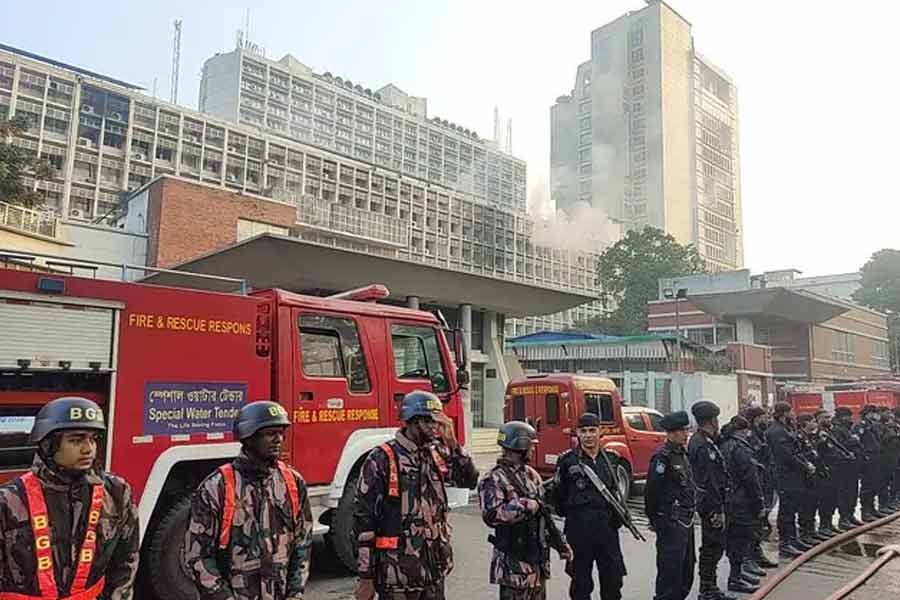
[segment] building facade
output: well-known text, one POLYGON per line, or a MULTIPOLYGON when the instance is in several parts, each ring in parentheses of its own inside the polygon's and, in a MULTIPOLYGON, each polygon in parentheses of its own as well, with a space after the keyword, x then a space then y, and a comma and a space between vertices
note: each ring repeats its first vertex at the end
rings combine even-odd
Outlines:
MULTIPOLYGON (((501 153, 463 128, 425 118, 425 100, 406 96, 392 85, 382 89, 384 100, 339 83, 337 78, 322 76, 294 77, 304 69, 290 56, 283 73, 257 55, 245 59, 266 65, 266 82, 290 74, 288 100, 301 102, 300 88, 311 94, 309 106, 317 110, 314 123, 330 123, 331 135, 291 136, 304 130, 300 122, 286 132, 270 127, 238 123, 241 113, 231 121, 157 100, 142 93, 136 86, 13 48, 0 46, 0 118, 18 114, 28 120, 28 131, 14 143, 49 161, 56 171, 50 180, 27 182, 44 194, 45 210, 67 220, 99 224, 117 224, 123 196, 162 175, 171 175, 255 197, 269 198, 297 208, 306 238, 323 244, 340 244, 437 266, 514 280, 539 281, 548 286, 575 286, 594 295, 596 256, 588 253, 556 249, 531 243, 535 223, 524 212, 525 162, 501 153), (353 100, 353 136, 374 123, 369 141, 376 145, 384 128, 376 125, 391 115, 391 133, 404 157, 415 147, 414 160, 382 162, 377 147, 367 150, 364 141, 347 150, 343 140, 345 110, 353 100), (355 230, 356 238, 331 235, 334 228, 355 230), (331 122, 323 114, 330 99, 331 122)), ((506 329, 513 335, 544 327, 566 328, 595 315, 598 309, 590 304, 561 313, 507 321, 506 329)), ((238 87, 252 81, 244 78, 244 49, 225 55, 239 60, 238 87)), ((218 97, 212 89, 223 80, 207 76, 202 87, 208 98, 218 97)), ((207 100, 206 107, 224 114, 224 109, 207 100)), ((266 94, 277 92, 279 84, 267 83, 266 94)), ((266 113, 266 119, 278 123, 277 113, 266 113)), ((277 99, 264 107, 275 112, 277 99)), ((246 104, 248 95, 234 101, 246 104)), ((305 114, 301 107, 289 114, 305 114)))
POLYGON ((659 299, 648 304, 648 330, 655 333, 679 332, 681 336, 695 343, 713 347, 722 347, 733 342, 772 348, 772 370, 778 383, 801 382, 824 384, 847 382, 865 378, 882 378, 891 373, 887 316, 856 304, 845 298, 821 293, 827 283, 832 291, 845 291, 851 277, 846 275, 800 278, 793 277, 796 271, 775 271, 752 277, 747 269, 727 273, 695 275, 660 281, 659 299), (686 299, 667 298, 666 290, 686 289, 686 299))
POLYGON ((228 53, 218 54, 204 63, 198 108, 203 112, 230 121, 255 126, 272 133, 325 149, 430 183, 437 184, 484 199, 486 204, 511 209, 524 214, 526 207, 526 169, 524 161, 504 153, 472 131, 440 118, 428 118, 426 98, 410 96, 391 83, 375 91, 331 73, 318 74, 289 54, 277 62, 241 47, 228 53))
POLYGON ((629 13, 591 32, 591 59, 577 66, 574 86, 570 94, 559 97, 551 110, 551 192, 558 210, 568 211, 579 202, 598 207, 629 229, 653 226, 669 232, 681 243, 694 243, 712 270, 730 270, 743 265, 737 89, 730 77, 695 50, 690 23, 662 0, 647 0, 647 8, 629 13))

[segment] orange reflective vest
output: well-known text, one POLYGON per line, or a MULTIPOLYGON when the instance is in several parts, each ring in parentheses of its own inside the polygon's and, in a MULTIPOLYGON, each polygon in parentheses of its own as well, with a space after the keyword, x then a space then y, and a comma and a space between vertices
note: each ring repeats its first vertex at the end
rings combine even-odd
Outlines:
MULTIPOLYGON (((376 535, 374 548, 382 550, 393 550, 399 548, 402 529, 402 514, 401 514, 399 469, 395 451, 388 441, 379 446, 386 453, 388 460, 388 500, 382 508, 382 522, 378 532, 386 535, 376 535)), ((431 446, 431 455, 442 481, 446 480, 448 473, 448 469, 444 460, 436 448, 431 446)))
POLYGON ((20 477, 26 493, 33 533, 37 568, 37 579, 40 597, 8 592, 0 592, 0 600, 33 600, 37 598, 44 600, 94 600, 100 596, 104 588, 105 579, 103 577, 88 589, 87 584, 96 553, 96 530, 100 517, 104 495, 104 489, 102 484, 91 486, 91 499, 85 536, 78 557, 78 563, 69 595, 61 598, 55 579, 49 516, 41 483, 31 471, 20 477))
MULTIPOLYGON (((219 535, 219 546, 222 550, 228 547, 233 523, 236 503, 236 482, 233 464, 226 464, 219 468, 224 480, 224 490, 222 522, 219 535)), ((277 467, 285 482, 292 506, 292 514, 295 519, 299 511, 299 494, 296 480, 291 472, 290 468, 282 461, 278 461, 277 467)), ((1 596, 0 600, 4 600, 1 596)))

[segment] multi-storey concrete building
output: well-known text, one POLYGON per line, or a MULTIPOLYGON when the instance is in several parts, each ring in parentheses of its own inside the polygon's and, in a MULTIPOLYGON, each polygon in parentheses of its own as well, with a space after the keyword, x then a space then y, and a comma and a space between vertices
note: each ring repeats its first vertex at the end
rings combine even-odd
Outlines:
POLYGON ((437 117, 428 119, 426 99, 410 96, 391 83, 375 91, 331 73, 318 74, 289 54, 276 62, 244 48, 238 48, 228 53, 218 54, 206 61, 201 82, 199 104, 200 111, 231 121, 250 125, 434 184, 438 184, 482 198, 489 204, 525 212, 526 167, 523 161, 504 153, 472 131, 437 117))
POLYGON ((743 263, 743 240, 741 220, 737 90, 730 77, 695 50, 690 23, 662 0, 647 0, 647 8, 629 13, 591 32, 591 58, 577 67, 573 92, 560 97, 551 109, 551 193, 558 209, 565 211, 580 201, 604 208, 610 217, 622 222, 626 228, 659 227, 683 243, 693 243, 713 270, 738 269, 743 263))

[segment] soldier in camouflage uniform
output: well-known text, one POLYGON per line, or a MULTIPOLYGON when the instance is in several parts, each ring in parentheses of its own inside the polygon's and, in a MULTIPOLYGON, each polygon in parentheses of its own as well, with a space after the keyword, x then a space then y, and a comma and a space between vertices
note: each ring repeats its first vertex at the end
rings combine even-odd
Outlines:
POLYGON ((276 402, 257 401, 243 406, 234 424, 234 436, 242 443, 242 451, 233 462, 220 468, 204 480, 193 497, 185 545, 185 560, 188 571, 193 577, 202 600, 302 600, 308 575, 313 522, 306 484, 299 473, 279 460, 286 430, 290 424, 286 410, 276 402))
POLYGON ((500 586, 499 600, 544 600, 546 596, 545 581, 550 578, 549 547, 555 548, 566 561, 572 559, 572 550, 541 503, 544 493, 540 475, 529 464, 537 438, 537 433, 531 425, 520 421, 510 421, 499 428, 498 443, 503 449, 497 464, 478 485, 483 521, 496 532, 488 538, 494 546, 490 570, 490 582, 500 586))
POLYGON ((401 404, 399 419, 405 423, 392 440, 371 451, 362 467, 357 491, 354 527, 358 537, 359 548, 356 596, 357 600, 371 600, 377 590, 380 600, 442 600, 444 596, 444 579, 453 568, 448 502, 444 485, 474 489, 478 481, 478 472, 470 458, 456 440, 451 421, 443 414, 441 401, 431 392, 415 391, 405 396, 401 404))
POLYGON ((139 545, 138 518, 130 487, 123 479, 95 468, 98 441, 105 428, 102 411, 95 403, 85 398, 63 397, 48 403, 37 414, 30 438, 38 447, 31 470, 0 488, 0 598, 29 596, 49 598, 77 597, 81 600, 130 600, 133 595, 133 583, 138 567, 139 545))

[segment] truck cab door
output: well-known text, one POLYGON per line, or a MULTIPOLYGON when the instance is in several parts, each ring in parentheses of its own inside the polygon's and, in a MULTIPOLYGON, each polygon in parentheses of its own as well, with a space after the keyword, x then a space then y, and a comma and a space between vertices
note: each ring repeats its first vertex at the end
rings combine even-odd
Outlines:
POLYGON ((445 358, 437 327, 418 322, 407 322, 392 320, 388 324, 391 343, 390 348, 389 374, 390 410, 391 423, 400 427, 399 411, 403 396, 415 390, 433 392, 445 403, 444 410, 454 423, 457 435, 460 439, 460 428, 463 423, 463 415, 458 413, 458 407, 448 403, 452 391, 449 374, 451 366, 445 358))
POLYGON ((645 478, 647 474, 650 460, 656 448, 659 444, 659 434, 651 431, 650 424, 644 413, 640 412, 624 414, 625 422, 625 430, 628 443, 632 453, 633 460, 634 478, 639 479, 645 478))
POLYGON ((326 483, 331 481, 346 442, 353 432, 364 427, 377 427, 379 416, 377 401, 377 372, 373 367, 373 350, 365 333, 367 324, 372 323, 363 318, 344 314, 332 314, 306 309, 294 308, 293 312, 294 366, 291 441, 293 464, 298 467, 309 484, 326 483))

